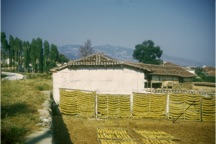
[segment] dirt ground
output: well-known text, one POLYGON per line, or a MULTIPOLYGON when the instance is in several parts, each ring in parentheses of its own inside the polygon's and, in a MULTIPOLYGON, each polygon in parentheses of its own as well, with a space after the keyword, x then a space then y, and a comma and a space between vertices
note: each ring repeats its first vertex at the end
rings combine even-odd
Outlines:
POLYGON ((173 141, 178 144, 215 144, 215 122, 195 122, 179 120, 174 123, 170 120, 161 119, 163 120, 152 119, 112 119, 106 119, 86 118, 76 117, 74 116, 62 115, 53 117, 54 131, 54 138, 56 143, 61 144, 67 144, 71 143, 78 144, 98 144, 97 137, 97 127, 105 127, 126 128, 129 135, 133 137, 137 143, 140 143, 141 136, 134 132, 133 129, 153 130, 156 131, 163 131, 175 137, 177 139, 173 141))

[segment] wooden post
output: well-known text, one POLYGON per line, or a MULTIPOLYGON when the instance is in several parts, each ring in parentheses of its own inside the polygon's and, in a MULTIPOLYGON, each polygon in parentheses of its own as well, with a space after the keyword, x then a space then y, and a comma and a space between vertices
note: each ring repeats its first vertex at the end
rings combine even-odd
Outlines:
POLYGON ((95 96, 95 116, 97 119, 97 112, 98 114, 97 109, 97 96, 96 91, 94 92, 95 96))
POLYGON ((200 95, 200 120, 202 123, 202 97, 200 95))

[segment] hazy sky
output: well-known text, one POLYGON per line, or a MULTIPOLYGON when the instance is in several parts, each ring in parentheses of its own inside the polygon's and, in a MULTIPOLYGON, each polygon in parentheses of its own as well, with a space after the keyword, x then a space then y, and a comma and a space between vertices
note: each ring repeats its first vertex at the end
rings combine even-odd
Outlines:
POLYGON ((168 55, 197 61, 207 63, 214 63, 215 59, 215 0, 1 0, 1 31, 5 32, 7 36, 12 35, 21 39, 30 41, 34 38, 38 37, 60 46, 68 44, 83 44, 87 39, 91 39, 93 46, 108 44, 116 46, 128 47, 134 49, 136 45, 146 40, 153 40, 156 45, 160 46, 164 53, 168 55))

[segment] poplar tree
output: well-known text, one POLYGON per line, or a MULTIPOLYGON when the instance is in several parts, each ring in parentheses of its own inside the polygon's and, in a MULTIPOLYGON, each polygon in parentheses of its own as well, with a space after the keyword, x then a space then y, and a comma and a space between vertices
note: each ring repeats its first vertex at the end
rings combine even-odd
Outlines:
POLYGON ((13 46, 14 50, 14 60, 16 64, 15 63, 16 67, 16 70, 19 71, 20 70, 22 61, 21 62, 22 57, 21 53, 22 55, 22 41, 18 38, 16 36, 14 43, 14 48, 13 46))
POLYGON ((36 40, 37 46, 37 60, 38 70, 41 74, 43 71, 43 54, 42 39, 41 38, 37 38, 36 40))
POLYGON ((52 44, 51 43, 50 57, 50 58, 52 62, 56 62, 58 59, 59 53, 56 45, 52 44))
POLYGON ((24 69, 25 71, 29 72, 30 57, 30 44, 27 40, 27 42, 23 42, 24 57, 24 69))
POLYGON ((6 36, 4 32, 1 32, 1 53, 2 55, 1 60, 5 60, 9 57, 9 66, 12 68, 16 68, 17 71, 23 70, 29 72, 30 68, 30 64, 32 67, 32 72, 38 72, 42 73, 45 71, 49 71, 51 68, 55 67, 57 62, 62 63, 67 62, 68 60, 63 54, 59 54, 58 50, 56 45, 53 44, 50 46, 48 41, 44 41, 44 43, 43 43, 41 38, 34 39, 34 37, 31 42, 31 43, 27 41, 23 41, 16 37, 15 39, 11 34, 9 37, 9 42, 7 42, 6 36))
POLYGON ((11 35, 10 34, 9 41, 9 65, 10 67, 15 66, 14 57, 14 53, 15 49, 14 51, 15 47, 14 49, 15 45, 15 40, 13 36, 11 35))
POLYGON ((36 53, 36 46, 37 48, 36 44, 36 40, 34 39, 33 38, 31 43, 30 50, 30 58, 32 66, 33 71, 31 72, 37 72, 37 68, 36 61, 37 58, 36 53))
POLYGON ((5 59, 9 58, 9 46, 7 41, 6 36, 4 32, 1 32, 1 60, 5 60, 5 59))
POLYGON ((44 43, 44 71, 48 71, 49 65, 48 67, 49 63, 49 57, 50 49, 49 42, 45 40, 44 43))

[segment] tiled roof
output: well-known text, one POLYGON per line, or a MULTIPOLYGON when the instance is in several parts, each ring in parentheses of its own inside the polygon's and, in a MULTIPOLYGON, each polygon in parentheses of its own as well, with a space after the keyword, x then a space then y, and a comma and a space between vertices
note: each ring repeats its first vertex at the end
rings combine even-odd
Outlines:
POLYGON ((179 66, 175 65, 177 66, 174 65, 170 66, 172 65, 165 66, 167 65, 157 65, 149 64, 137 63, 127 62, 130 63, 132 65, 138 66, 140 67, 144 67, 151 70, 150 74, 153 75, 167 75, 172 76, 187 77, 194 77, 197 76, 185 70, 179 66))
POLYGON ((158 65, 148 64, 129 62, 121 62, 115 59, 109 57, 101 53, 97 53, 99 54, 94 54, 80 59, 68 62, 67 64, 60 67, 55 68, 51 70, 53 72, 61 70, 67 67, 86 66, 126 66, 131 67, 142 70, 147 71, 151 74, 154 75, 168 75, 184 77, 195 77, 195 75, 191 73, 176 65, 158 65))
POLYGON ((81 66, 94 65, 98 66, 103 65, 107 66, 105 65, 118 65, 122 63, 119 61, 104 55, 101 53, 97 53, 99 54, 94 54, 80 59, 73 61, 68 62, 68 66, 79 66, 77 65, 81 66))

